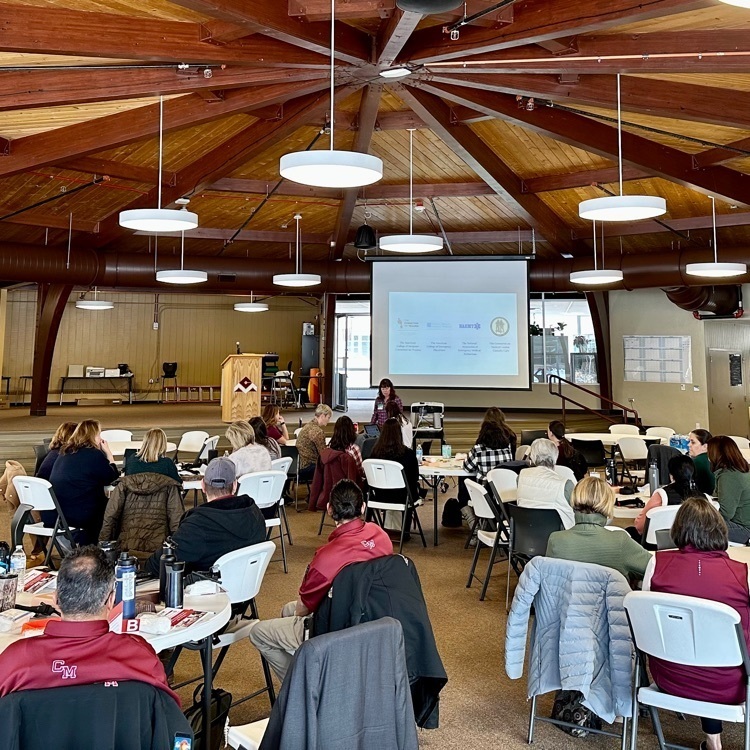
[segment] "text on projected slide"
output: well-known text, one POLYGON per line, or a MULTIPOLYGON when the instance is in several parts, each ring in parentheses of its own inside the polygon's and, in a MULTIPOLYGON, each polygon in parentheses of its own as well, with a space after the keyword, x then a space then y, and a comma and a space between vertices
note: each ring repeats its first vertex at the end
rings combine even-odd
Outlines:
POLYGON ((389 372, 395 375, 421 374, 450 375, 518 375, 517 296, 511 293, 470 293, 389 292, 389 372))

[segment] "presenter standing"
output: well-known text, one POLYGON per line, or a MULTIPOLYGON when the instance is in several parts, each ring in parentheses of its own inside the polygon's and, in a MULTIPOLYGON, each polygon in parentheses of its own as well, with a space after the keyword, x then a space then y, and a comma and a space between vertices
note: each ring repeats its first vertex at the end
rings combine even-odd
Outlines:
POLYGON ((380 381, 378 394, 375 400, 373 414, 371 420, 371 424, 375 424, 381 427, 389 417, 386 411, 386 404, 391 403, 397 404, 399 411, 403 411, 403 405, 401 400, 397 395, 391 379, 384 378, 380 381))

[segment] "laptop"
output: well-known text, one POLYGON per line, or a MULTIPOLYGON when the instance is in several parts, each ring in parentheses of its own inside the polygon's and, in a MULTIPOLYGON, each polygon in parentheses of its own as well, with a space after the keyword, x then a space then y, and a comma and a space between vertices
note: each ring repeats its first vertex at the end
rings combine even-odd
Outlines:
POLYGON ((378 437, 380 433, 379 425, 373 424, 366 424, 364 427, 365 436, 370 437, 378 437))

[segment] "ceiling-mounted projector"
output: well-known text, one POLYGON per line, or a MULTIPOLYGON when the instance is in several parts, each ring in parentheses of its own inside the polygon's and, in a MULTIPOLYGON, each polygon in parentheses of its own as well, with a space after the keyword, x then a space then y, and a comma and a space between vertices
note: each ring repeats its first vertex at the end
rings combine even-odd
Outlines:
POLYGON ((453 11, 463 6, 463 0, 455 1, 457 0, 397 0, 396 5, 401 10, 407 12, 419 13, 425 15, 438 14, 453 11))

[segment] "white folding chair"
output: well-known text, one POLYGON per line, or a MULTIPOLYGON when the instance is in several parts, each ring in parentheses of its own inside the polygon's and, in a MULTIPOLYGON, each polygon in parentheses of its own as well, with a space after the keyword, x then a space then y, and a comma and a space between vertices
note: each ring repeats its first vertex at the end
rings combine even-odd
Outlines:
POLYGON ((251 496, 260 510, 269 508, 276 509, 276 515, 272 518, 266 518, 265 522, 269 540, 272 528, 278 527, 282 553, 284 572, 288 573, 284 535, 284 530, 282 526, 282 516, 286 522, 288 536, 288 524, 284 510, 284 504, 283 492, 287 477, 286 471, 268 471, 248 473, 239 478, 237 494, 251 496))
POLYGON ((116 429, 109 429, 101 432, 101 438, 109 442, 129 442, 133 440, 133 434, 130 430, 116 429))
POLYGON ((38 512, 47 511, 54 511, 57 515, 54 527, 46 527, 42 521, 24 525, 21 533, 49 538, 49 542, 46 544, 44 565, 49 566, 52 552, 56 546, 61 557, 65 556, 69 551, 77 546, 74 540, 72 532, 76 530, 70 527, 62 512, 50 482, 41 478, 24 476, 15 476, 12 481, 21 505, 29 506, 31 510, 38 512), (61 536, 68 544, 62 545, 60 541, 61 536))
POLYGON ((623 474, 627 475, 633 484, 637 478, 645 482, 645 468, 641 469, 635 467, 641 463, 645 465, 648 455, 648 446, 643 438, 632 436, 624 436, 617 439, 617 445, 619 449, 623 464, 623 474))
POLYGON ((639 427, 635 425, 625 424, 614 424, 609 426, 609 432, 612 434, 618 434, 639 435, 640 431, 639 427))
POLYGON ((296 439, 301 431, 303 427, 299 427, 294 430, 294 438, 296 439))
POLYGON ((272 470, 285 472, 287 479, 285 484, 283 496, 283 502, 279 509, 282 512, 287 536, 291 547, 293 543, 286 513, 285 508, 287 500, 291 503, 291 498, 288 493, 288 488, 292 480, 290 474, 294 460, 293 456, 287 455, 277 459, 272 460, 272 470))
POLYGON ((230 726, 227 733, 227 745, 235 750, 258 750, 262 741, 269 719, 266 718, 247 724, 236 726, 230 726))
POLYGON ((179 460, 180 452, 198 457, 202 452, 206 441, 209 437, 208 433, 204 431, 195 431, 188 431, 182 434, 181 438, 176 450, 175 457, 175 461, 179 460))
POLYGON ((493 485, 502 502, 516 501, 517 497, 518 474, 512 470, 500 468, 494 468, 487 475, 487 481, 493 485))
POLYGON ((554 471, 563 478, 572 482, 574 486, 577 484, 577 480, 573 471, 573 470, 566 466, 560 465, 555 465, 554 471))
POLYGON ((530 451, 530 445, 519 445, 516 449, 514 457, 516 461, 521 461, 525 460, 527 456, 530 451))
POLYGON ((746 437, 736 436, 730 435, 729 438, 734 441, 739 449, 750 449, 750 441, 746 437))
POLYGON ((662 530, 670 531, 680 505, 667 505, 650 509, 646 515, 646 521, 645 532, 643 536, 643 546, 650 545, 656 548, 657 542, 656 532, 662 530))
POLYGON ((367 502, 367 515, 374 511, 373 515, 382 527, 384 523, 384 512, 389 511, 399 511, 403 513, 399 550, 399 555, 402 550, 409 516, 412 515, 422 541, 423 546, 426 547, 426 542, 411 491, 404 474, 403 467, 398 462, 379 459, 368 459, 362 462, 368 485, 371 492, 367 502), (377 501, 377 493, 373 494, 371 490, 404 490, 404 503, 381 502, 377 501))
POLYGON ((669 439, 675 434, 675 430, 671 428, 665 427, 651 427, 646 430, 645 437, 658 437, 664 439, 669 439))
POLYGON ((215 436, 207 437, 205 440, 198 456, 198 461, 209 461, 209 451, 216 451, 219 440, 219 436, 217 435, 215 436))
POLYGON ((662 691, 653 683, 647 687, 641 687, 641 676, 646 670, 646 655, 676 664, 695 667, 744 667, 746 675, 750 673, 750 661, 739 614, 736 610, 725 604, 695 597, 646 591, 629 593, 623 601, 636 649, 636 661, 633 685, 633 713, 630 750, 635 750, 638 737, 639 706, 648 707, 661 749, 677 746, 666 743, 658 714, 659 709, 719 720, 744 724, 744 749, 750 750, 750 689, 745 677, 745 703, 729 705, 678 697, 662 691))

